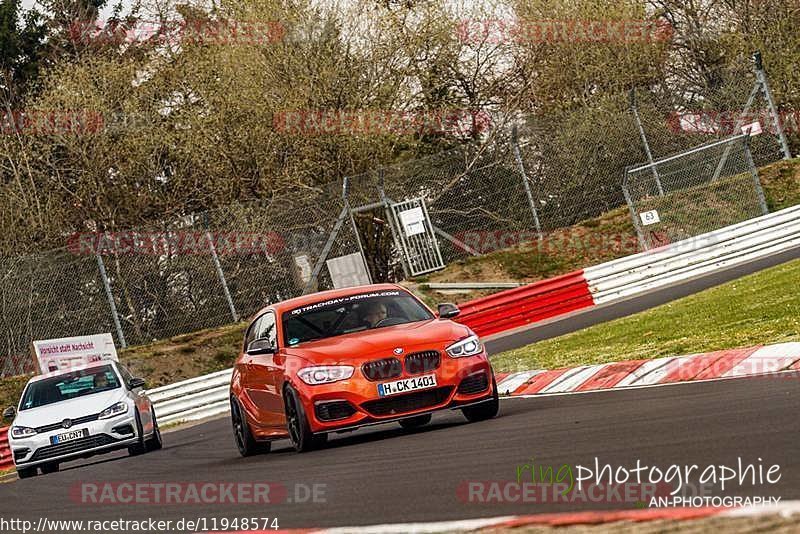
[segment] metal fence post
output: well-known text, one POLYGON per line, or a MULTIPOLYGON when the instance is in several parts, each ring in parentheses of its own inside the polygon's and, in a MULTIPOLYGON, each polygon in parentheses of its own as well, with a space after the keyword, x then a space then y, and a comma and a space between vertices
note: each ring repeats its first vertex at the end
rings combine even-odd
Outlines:
POLYGON ((525 170, 519 147, 518 138, 518 130, 516 125, 513 125, 512 130, 512 138, 511 142, 514 155, 522 180, 528 203, 531 210, 536 231, 538 235, 538 239, 542 241, 542 231, 535 203, 527 176, 525 170))
POLYGON ((96 257, 100 273, 105 290, 111 312, 119 341, 123 349, 128 347, 121 324, 115 302, 112 290, 103 259, 100 253, 96 251, 96 257))
POLYGON ((219 279, 222 286, 224 295, 234 322, 239 322, 239 317, 234 305, 226 280, 225 276, 223 271, 213 242, 213 238, 209 230, 206 230, 205 235, 212 257, 215 268, 219 279))
POLYGON ((636 210, 627 187, 627 170, 626 175, 622 185, 622 190, 632 218, 632 222, 636 231, 639 243, 643 251, 645 251, 649 249, 645 240, 643 232, 638 219, 636 210))
POLYGON ((760 51, 756 51, 753 55, 756 76, 761 86, 761 89, 765 97, 771 114, 775 122, 777 132, 784 156, 784 159, 791 159, 791 155, 786 137, 783 130, 779 115, 775 106, 769 86, 765 70, 764 71, 762 57, 760 51))
POLYGON ((349 180, 347 176, 343 180, 343 185, 342 190, 344 206, 348 213, 355 236, 357 244, 367 275, 368 280, 371 285, 372 281, 372 277, 367 259, 355 219, 348 199, 349 185, 349 180))
POLYGON ((651 166, 652 171, 657 187, 660 196, 664 196, 664 191, 661 183, 660 176, 654 162, 645 131, 638 112, 638 108, 636 103, 635 88, 632 88, 629 93, 630 97, 630 108, 633 114, 635 121, 638 130, 649 162, 651 166))
POLYGON ((749 147, 749 135, 744 137, 744 150, 746 161, 753 179, 760 206, 763 214, 765 215, 769 213, 769 211, 764 192, 760 183, 760 179, 749 147))

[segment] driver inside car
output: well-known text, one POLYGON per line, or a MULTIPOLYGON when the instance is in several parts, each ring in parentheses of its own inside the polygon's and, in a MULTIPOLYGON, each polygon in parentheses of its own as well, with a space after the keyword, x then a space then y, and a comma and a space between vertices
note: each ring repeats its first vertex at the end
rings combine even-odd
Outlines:
POLYGON ((369 328, 375 328, 382 321, 387 318, 387 309, 384 303, 374 301, 369 303, 368 303, 363 311, 362 320, 369 328))

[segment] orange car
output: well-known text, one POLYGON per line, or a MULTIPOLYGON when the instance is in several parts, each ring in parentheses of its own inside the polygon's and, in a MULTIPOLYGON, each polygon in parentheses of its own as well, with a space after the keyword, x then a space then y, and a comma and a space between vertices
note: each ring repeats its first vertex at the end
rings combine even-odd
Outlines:
POLYGON ((454 304, 441 304, 436 314, 405 289, 390 283, 322 292, 289 300, 266 307, 257 314, 247 329, 242 351, 234 367, 231 384, 231 415, 236 444, 243 457, 270 450, 270 441, 288 437, 297 451, 307 451, 326 441, 329 432, 348 431, 362 426, 395 421, 407 429, 429 423, 433 411, 459 408, 470 422, 495 417, 499 406, 497 390, 492 369, 482 343, 468 327, 451 321, 460 311, 454 304))

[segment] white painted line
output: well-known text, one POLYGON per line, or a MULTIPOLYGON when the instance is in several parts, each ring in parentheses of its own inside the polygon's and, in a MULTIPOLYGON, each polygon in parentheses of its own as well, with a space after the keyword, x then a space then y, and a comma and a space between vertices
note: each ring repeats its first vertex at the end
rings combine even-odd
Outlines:
POLYGON ((507 377, 498 384, 498 391, 502 394, 511 394, 531 378, 544 372, 543 370, 534 370, 532 371, 526 371, 514 373, 507 377))
POLYGON ((541 393, 560 393, 573 391, 589 379, 597 374, 603 368, 610 364, 596 364, 598 365, 582 366, 568 371, 560 376, 552 383, 541 390, 541 393))
POLYGON ((729 377, 768 374, 784 370, 800 359, 800 342, 789 342, 761 347, 748 357, 743 360, 722 376, 729 377))
POLYGON ((470 531, 493 526, 516 518, 518 516, 503 516, 501 517, 447 521, 438 522, 372 525, 371 526, 331 528, 320 531, 326 534, 413 534, 443 533, 461 531, 470 531))
POLYGON ((644 385, 648 383, 645 377, 657 370, 667 365, 676 358, 674 357, 662 357, 644 362, 640 367, 625 377, 617 384, 614 387, 618 388, 633 385, 644 385))

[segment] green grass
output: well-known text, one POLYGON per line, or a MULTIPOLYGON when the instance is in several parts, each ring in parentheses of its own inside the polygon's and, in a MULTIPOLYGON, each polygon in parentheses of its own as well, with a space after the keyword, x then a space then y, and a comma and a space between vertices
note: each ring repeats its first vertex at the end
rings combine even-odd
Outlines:
POLYGON ((578 365, 696 353, 731 348, 800 340, 800 299, 797 292, 800 279, 800 259, 725 284, 679 300, 624 318, 590 327, 576 332, 503 353, 491 358, 496 371, 515 371, 540 368, 553 369, 578 365))

